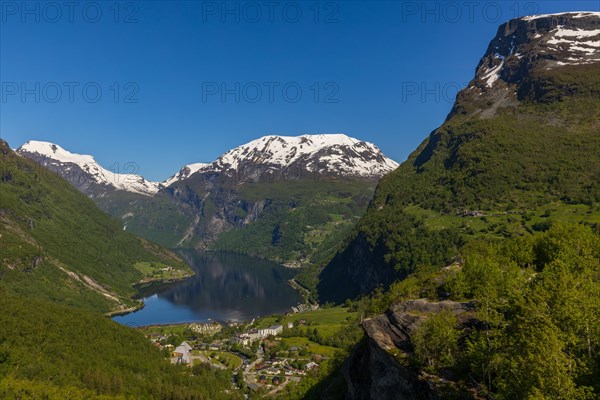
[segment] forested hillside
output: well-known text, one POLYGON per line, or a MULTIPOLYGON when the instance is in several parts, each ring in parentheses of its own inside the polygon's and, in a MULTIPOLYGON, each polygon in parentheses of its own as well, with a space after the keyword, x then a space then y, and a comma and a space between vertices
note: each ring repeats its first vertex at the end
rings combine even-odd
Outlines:
POLYGON ((50 400, 167 399, 195 400, 232 399, 238 398, 237 392, 231 390, 231 373, 212 369, 208 366, 199 365, 191 369, 185 366, 173 367, 159 350, 152 347, 146 337, 138 331, 120 325, 99 314, 56 304, 15 296, 4 289, 0 289, 0 398, 25 400, 44 399, 50 400))
POLYGON ((234 399, 238 395, 231 391, 231 374, 200 366, 191 368, 170 366, 168 359, 139 332, 115 323, 100 313, 123 309, 138 304, 130 298, 135 292, 133 284, 143 281, 180 278, 190 274, 189 268, 173 253, 126 232, 65 180, 35 163, 12 152, 5 141, 0 141, 0 261, 0 399, 40 399, 56 400, 73 399, 234 399))
POLYGON ((136 304, 131 298, 135 291, 132 285, 143 280, 180 278, 191 273, 188 267, 173 253, 124 231, 118 223, 106 215, 92 202, 62 178, 32 161, 14 153, 5 141, 0 141, 0 218, 2 222, 0 229, 0 286, 4 289, 29 298, 38 298, 104 312, 128 308, 136 304))

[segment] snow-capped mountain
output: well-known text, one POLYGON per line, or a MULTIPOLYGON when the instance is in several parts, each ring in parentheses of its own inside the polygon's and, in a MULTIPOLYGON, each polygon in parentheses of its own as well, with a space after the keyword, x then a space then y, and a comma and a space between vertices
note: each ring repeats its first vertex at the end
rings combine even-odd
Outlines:
POLYGON ((90 155, 84 155, 72 153, 53 143, 31 140, 17 149, 17 153, 32 159, 42 165, 66 178, 81 191, 89 195, 103 196, 102 188, 110 188, 150 196, 154 195, 161 187, 161 183, 149 181, 137 174, 128 172, 133 172, 137 170, 135 163, 130 163, 119 165, 120 170, 111 171, 104 168, 90 155))
POLYGON ((245 171, 249 168, 259 166, 263 169, 273 172, 305 171, 309 173, 330 176, 361 177, 380 177, 398 167, 398 163, 384 156, 380 149, 373 144, 355 139, 343 134, 320 134, 318 135, 305 135, 294 137, 270 135, 262 137, 228 151, 211 164, 201 169, 202 172, 240 173, 245 171))
POLYGON ((186 165, 164 182, 151 182, 136 174, 108 170, 99 165, 92 156, 72 153, 50 142, 29 141, 16 151, 56 172, 96 202, 99 207, 121 221, 125 229, 169 247, 191 246, 201 248, 210 247, 226 232, 259 223, 258 231, 245 230, 242 238, 233 241, 245 246, 257 237, 264 238, 274 232, 272 241, 290 240, 298 245, 292 257, 309 257, 315 249, 304 244, 300 237, 287 239, 289 235, 306 235, 307 222, 330 235, 340 235, 339 230, 351 223, 364 212, 379 178, 399 166, 396 162, 384 156, 378 146, 341 134, 322 134, 293 137, 279 136, 265 136, 230 150, 211 163, 196 163, 186 165), (330 213, 332 208, 344 218, 332 225, 330 213), (254 194, 249 196, 249 186, 254 194), (270 185, 277 180, 279 185, 270 185), (285 226, 294 226, 289 231, 285 226), (294 213, 284 211, 294 209, 294 213))
POLYGON ((495 38, 491 42, 485 55, 477 67, 476 78, 469 88, 473 90, 482 90, 507 83, 518 83, 523 77, 523 73, 535 67, 550 69, 567 65, 586 65, 600 62, 600 12, 571 12, 565 13, 537 15, 524 17, 511 20, 500 26, 495 38))
POLYGON ((150 181, 135 173, 139 167, 134 163, 119 165, 120 170, 109 170, 101 166, 92 156, 73 153, 53 143, 33 140, 26 143, 16 150, 18 154, 28 157, 62 176, 83 192, 92 197, 104 197, 107 190, 124 191, 149 196, 155 195, 158 191, 175 183, 186 180, 196 173, 235 175, 239 177, 242 173, 251 180, 260 180, 263 173, 296 174, 310 176, 316 174, 327 176, 369 178, 378 178, 398 167, 396 162, 384 156, 380 149, 373 144, 349 137, 343 134, 319 134, 294 137, 280 136, 265 136, 230 150, 211 163, 195 163, 186 165, 176 174, 162 182, 150 181))
POLYGON ((193 174, 201 170, 202 170, 211 165, 212 164, 206 163, 194 163, 183 166, 178 173, 172 176, 161 183, 161 185, 165 187, 169 186, 174 183, 188 178, 193 174))

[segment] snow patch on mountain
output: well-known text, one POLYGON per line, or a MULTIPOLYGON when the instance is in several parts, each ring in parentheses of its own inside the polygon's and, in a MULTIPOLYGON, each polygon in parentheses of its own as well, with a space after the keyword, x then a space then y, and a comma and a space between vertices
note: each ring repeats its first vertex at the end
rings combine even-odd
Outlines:
POLYGON ((483 91, 493 88, 506 89, 506 84, 517 82, 519 74, 537 64, 547 69, 568 65, 582 65, 598 63, 600 59, 600 12, 574 12, 570 13, 547 14, 524 17, 511 20, 501 26, 477 68, 475 79, 467 89, 473 90, 478 88, 483 91))
POLYGON ((186 179, 195 173, 202 170, 211 165, 210 163, 194 163, 183 166, 178 173, 172 176, 163 182, 162 181, 162 185, 166 187, 176 182, 181 180, 186 179))
MULTIPOLYGON (((597 62, 600 57, 600 29, 571 29, 567 28, 563 25, 558 25, 555 29, 550 32, 545 42, 551 51, 556 52, 567 52, 568 56, 564 56, 555 63, 561 65, 565 65, 570 64, 574 65, 581 64, 587 64, 597 62)), ((597 16, 600 17, 600 12, 597 16)))
MULTIPOLYGON (((160 183, 147 180, 140 175, 109 171, 98 164, 91 155, 84 155, 72 153, 53 143, 40 141, 29 141, 16 150, 18 153, 26 155, 27 153, 36 154, 60 164, 60 167, 68 170, 70 166, 75 165, 88 174, 97 184, 110 186, 116 189, 146 195, 154 195, 160 189, 160 183)), ((125 164, 122 168, 135 167, 134 164, 125 164)))
POLYGON ((486 86, 491 87, 492 87, 493 83, 497 81, 498 80, 500 76, 499 74, 504 64, 503 60, 499 65, 488 70, 484 76, 482 78, 485 82, 486 86))
POLYGON ((382 176, 398 167, 398 163, 384 156, 379 148, 373 144, 356 139, 343 134, 320 134, 316 135, 304 135, 295 137, 270 135, 262 137, 228 151, 203 171, 235 171, 244 165, 250 164, 271 166, 279 169, 283 169, 297 162, 305 161, 314 165, 313 171, 321 173, 334 173, 352 176, 382 176))
POLYGON ((545 18, 555 16, 569 16, 572 18, 582 18, 592 16, 600 16, 600 12, 592 12, 583 11, 579 12, 565 12, 561 13, 545 14, 533 15, 522 17, 523 20, 530 21, 542 18, 545 18))
MULTIPOLYGON (((186 165, 176 174, 162 182, 148 181, 140 175, 107 170, 100 165, 93 156, 72 153, 53 143, 38 141, 30 141, 17 149, 17 153, 23 155, 36 155, 44 160, 43 164, 53 170, 61 170, 64 176, 73 172, 72 168, 78 167, 90 181, 96 184, 109 186, 115 189, 151 196, 155 194, 161 189, 188 178, 194 174, 202 172, 215 173, 234 173, 240 168, 249 164, 262 165, 283 171, 294 163, 307 167, 312 172, 345 176, 379 177, 397 168, 399 164, 384 156, 380 149, 373 144, 349 137, 343 134, 323 134, 319 135, 305 135, 296 137, 276 136, 265 136, 228 151, 212 163, 195 163, 186 165)), ((128 164, 121 166, 127 172, 128 164)))

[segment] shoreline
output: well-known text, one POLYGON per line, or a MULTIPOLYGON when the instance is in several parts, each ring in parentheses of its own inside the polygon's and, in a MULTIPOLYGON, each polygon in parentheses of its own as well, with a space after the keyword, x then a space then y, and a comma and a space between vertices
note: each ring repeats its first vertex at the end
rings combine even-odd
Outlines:
POLYGON ((125 309, 119 310, 114 310, 104 314, 108 317, 110 318, 118 316, 126 315, 132 313, 133 313, 142 309, 146 306, 145 305, 142 301, 141 304, 125 309))
POLYGON ((142 293, 143 289, 146 289, 155 285, 159 286, 162 285, 170 285, 187 279, 196 275, 196 273, 192 271, 190 275, 172 278, 151 278, 147 280, 142 280, 136 283, 132 284, 132 288, 137 292, 129 298, 130 300, 138 302, 138 304, 131 307, 112 310, 104 314, 106 316, 110 318, 118 316, 121 316, 136 312, 144 308, 146 304, 141 299, 145 297, 142 293))
MULTIPOLYGON (((103 314, 110 318, 128 315, 141 310, 146 306, 142 299, 154 295, 162 287, 167 287, 190 278, 198 274, 194 271, 188 275, 179 277, 167 278, 154 278, 144 279, 131 285, 136 292, 129 299, 139 303, 135 305, 127 308, 115 309, 103 314)), ((142 328, 156 326, 165 326, 182 325, 196 323, 202 324, 216 322, 222 325, 227 325, 231 322, 236 323, 248 323, 252 320, 244 321, 229 321, 211 320, 205 321, 195 320, 171 323, 140 325, 136 328, 142 328)), ((290 287, 299 294, 303 302, 297 305, 299 306, 303 304, 315 306, 308 301, 311 291, 296 281, 294 277, 286 281, 290 287)), ((282 316, 293 311, 294 305, 286 311, 277 314, 282 316)), ((299 269, 302 267, 293 267, 283 264, 279 265, 291 269, 299 269)), ((260 318, 257 316, 252 319, 260 318)))
MULTIPOLYGON (((211 320, 207 322, 195 321, 190 321, 171 323, 158 323, 143 325, 136 326, 136 328, 144 328, 161 327, 176 326, 194 324, 208 324, 217 323, 225 327, 228 326, 228 321, 216 320, 211 319, 211 320)), ((232 321, 231 322, 242 323, 246 323, 248 322, 232 321)))

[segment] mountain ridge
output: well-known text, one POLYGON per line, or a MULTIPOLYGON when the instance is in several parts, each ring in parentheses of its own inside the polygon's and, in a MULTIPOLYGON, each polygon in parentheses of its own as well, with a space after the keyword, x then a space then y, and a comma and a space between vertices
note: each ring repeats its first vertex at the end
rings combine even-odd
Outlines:
MULTIPOLYGON (((267 135, 236 147, 226 152, 210 163, 199 162, 185 165, 175 174, 161 182, 150 181, 135 173, 124 173, 110 171, 102 167, 93 156, 69 152, 56 143, 31 140, 16 149, 17 153, 26 156, 59 173, 66 169, 73 175, 72 168, 79 168, 83 174, 87 174, 89 183, 82 183, 84 179, 65 176, 70 180, 79 181, 77 185, 85 194, 91 184, 110 187, 114 189, 149 196, 155 195, 158 191, 187 178, 198 172, 213 173, 223 173, 232 175, 249 164, 262 164, 274 169, 294 169, 294 163, 304 162, 307 166, 312 163, 314 169, 308 173, 325 174, 333 173, 344 176, 378 177, 396 168, 399 164, 384 156, 380 149, 371 143, 352 138, 344 134, 322 134, 310 135, 306 134, 298 136, 267 135)), ((124 169, 138 169, 135 163, 124 164, 124 169)))
MULTIPOLYGON (((70 181, 80 182, 74 185, 84 192, 90 184, 103 185, 119 190, 145 195, 154 195, 159 189, 159 183, 146 180, 141 175, 116 172, 105 169, 90 155, 73 153, 56 144, 49 142, 31 140, 16 149, 16 153, 33 159, 44 166, 64 176, 70 181), (72 170, 77 168, 81 174, 87 175, 87 179, 76 178, 77 171, 72 170)), ((123 167, 127 169, 132 168, 137 169, 134 163, 128 163, 123 167)))

